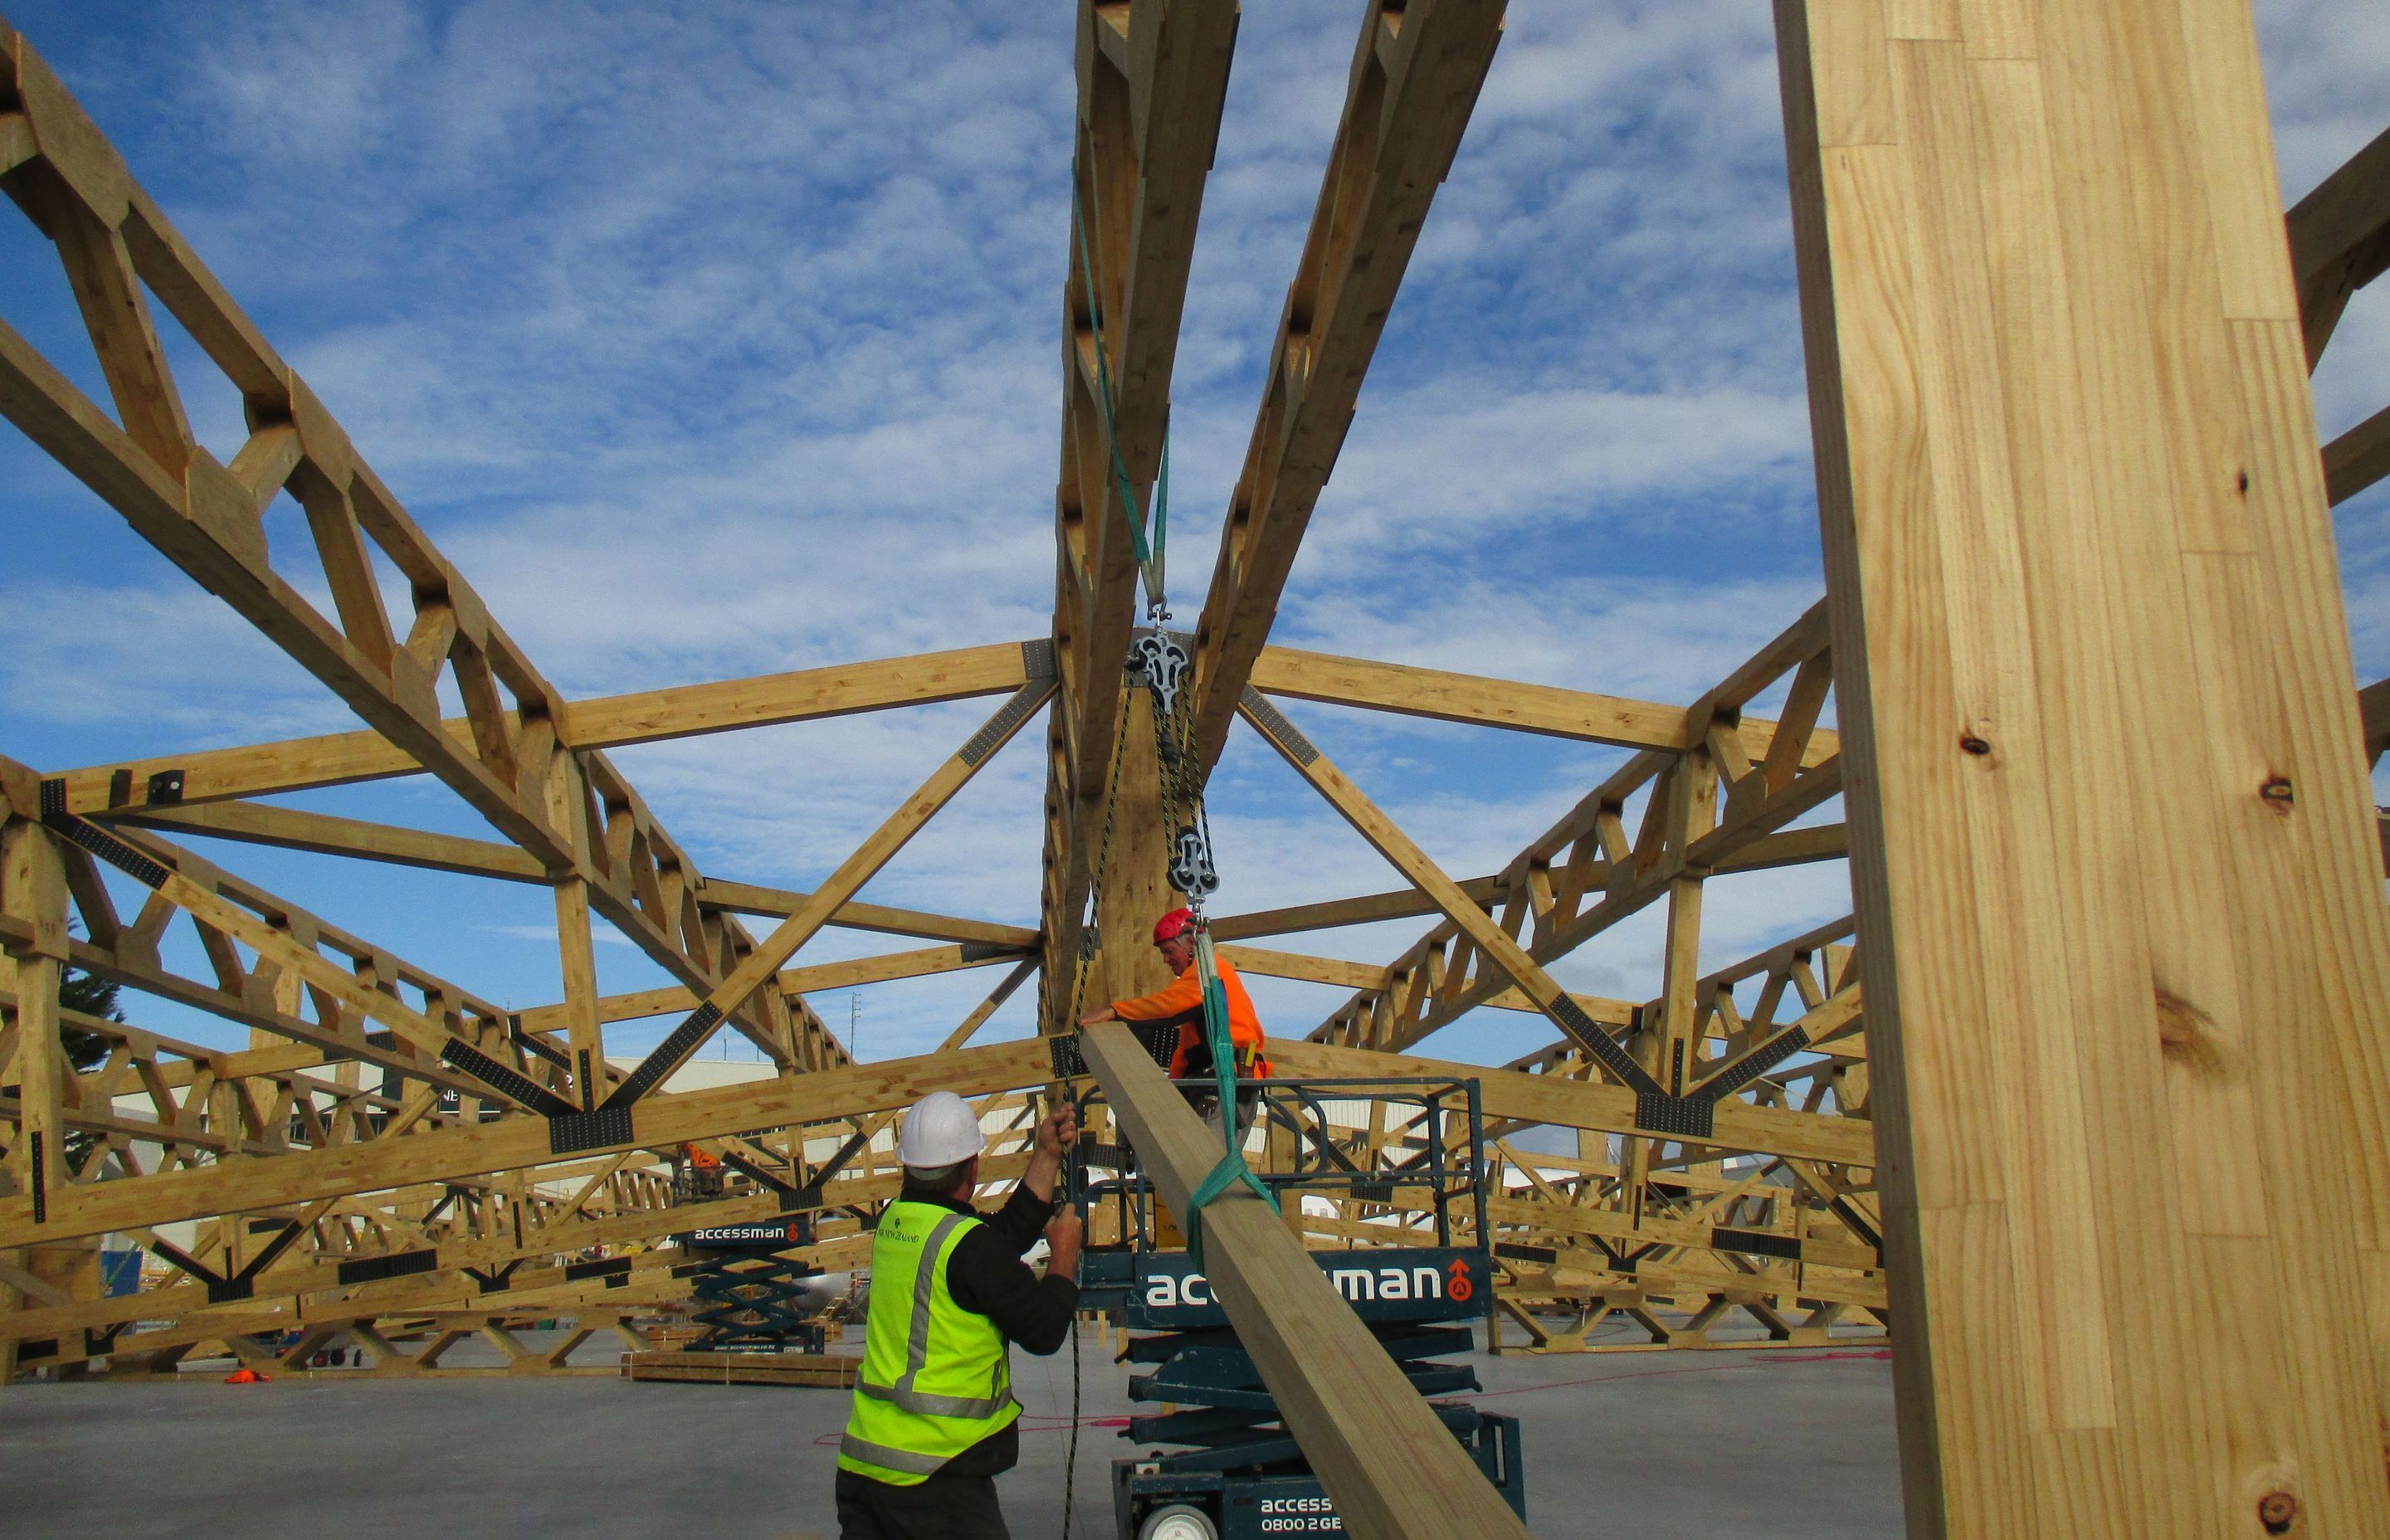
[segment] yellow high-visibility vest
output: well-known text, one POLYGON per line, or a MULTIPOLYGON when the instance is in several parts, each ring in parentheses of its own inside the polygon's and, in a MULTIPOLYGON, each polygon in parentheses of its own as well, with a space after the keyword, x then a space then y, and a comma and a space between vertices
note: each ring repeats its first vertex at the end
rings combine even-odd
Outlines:
POLYGON ((875 1232, 865 1353, 838 1461, 840 1468, 893 1485, 918 1484, 956 1456, 1016 1420, 1022 1408, 1009 1391, 1009 1342, 990 1318, 957 1305, 946 1288, 946 1264, 957 1244, 982 1221, 931 1203, 899 1200, 887 1207, 875 1232))

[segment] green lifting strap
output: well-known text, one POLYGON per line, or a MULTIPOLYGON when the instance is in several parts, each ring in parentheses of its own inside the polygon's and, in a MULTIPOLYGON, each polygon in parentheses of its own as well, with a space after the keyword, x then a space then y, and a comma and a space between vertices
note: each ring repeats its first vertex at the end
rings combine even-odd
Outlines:
POLYGON ((1112 391, 1083 202, 1078 167, 1074 160, 1072 178, 1073 223, 1098 366, 1098 393, 1111 468, 1138 566, 1144 578, 1150 608, 1160 609, 1163 604, 1163 554, 1164 547, 1168 475, 1168 436, 1165 429, 1150 545, 1144 526, 1145 522, 1118 445, 1112 391))
POLYGON ((1211 1050, 1225 1149, 1224 1157, 1191 1195, 1182 1219, 1191 1262, 1198 1272, 1204 1270, 1201 1212, 1216 1198, 1238 1185, 1249 1187, 1276 1213, 1281 1212, 1276 1197, 1245 1162, 1238 1136, 1235 1097, 1235 1062, 1225 995, 1207 930, 1197 930, 1196 957, 1202 982, 1202 1006, 1206 1041, 1211 1050))
POLYGON ((1167 507, 1170 475, 1170 433, 1165 420, 1152 517, 1151 558, 1146 569, 1149 598, 1155 607, 1163 608, 1163 581, 1167 507))

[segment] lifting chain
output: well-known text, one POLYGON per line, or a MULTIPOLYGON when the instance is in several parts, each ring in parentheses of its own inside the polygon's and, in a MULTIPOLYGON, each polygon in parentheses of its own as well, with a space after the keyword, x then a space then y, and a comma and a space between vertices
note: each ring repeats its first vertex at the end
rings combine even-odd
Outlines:
POLYGON ((1170 861, 1167 879, 1201 918, 1205 902, 1218 888, 1218 879, 1212 855, 1208 817, 1203 805, 1201 770, 1194 744, 1191 693, 1182 687, 1191 661, 1184 644, 1158 625, 1134 648, 1132 657, 1142 664, 1152 714, 1162 796, 1163 827, 1168 832, 1170 861))
POLYGON ((1107 778, 1104 828, 1092 873, 1086 918, 1081 930, 1075 968, 1076 982, 1066 1030, 1075 1030, 1084 1010, 1089 965, 1102 945, 1099 927, 1101 887, 1116 821, 1120 773, 1126 735, 1124 731, 1115 731, 1115 751, 1107 778))

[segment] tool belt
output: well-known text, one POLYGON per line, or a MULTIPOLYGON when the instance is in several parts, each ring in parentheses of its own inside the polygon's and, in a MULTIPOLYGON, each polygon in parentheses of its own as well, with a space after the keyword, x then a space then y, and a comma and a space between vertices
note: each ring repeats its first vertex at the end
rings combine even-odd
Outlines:
MULTIPOLYGON (((1268 1079, 1273 1067, 1267 1059, 1261 1057, 1259 1045, 1241 1044, 1233 1046, 1236 1079, 1268 1079)), ((1209 1078, 1214 1073, 1209 1041, 1199 1033, 1188 1044, 1184 1078, 1209 1078)))

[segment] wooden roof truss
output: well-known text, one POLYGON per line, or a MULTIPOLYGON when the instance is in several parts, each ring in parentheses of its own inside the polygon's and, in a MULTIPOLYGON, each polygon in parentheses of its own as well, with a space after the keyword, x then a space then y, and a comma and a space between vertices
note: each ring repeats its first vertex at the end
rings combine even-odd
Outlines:
MULTIPOLYGON (((2352 293, 2390 265, 2390 133, 2282 216, 2245 7, 2232 0, 1776 5, 1828 596, 1690 706, 1291 650, 1268 635, 1404 273, 1501 38, 1499 0, 1372 0, 1207 589, 1190 632, 1197 750, 1208 772, 1239 716, 1403 876, 1404 889, 1214 921, 1240 968, 1349 989, 1350 999, 1277 1055, 1287 1075, 1473 1075, 1497 1136, 1490 1229, 1505 1319, 1536 1346, 1713 1345, 1729 1320, 1791 1345, 1904 1329, 1895 1366, 1912 1534, 2390 1534, 2378 1417, 2390 1385, 2379 1284, 2390 1264, 2390 945, 2367 766, 2390 742, 2390 680, 2355 702, 2327 511, 2390 473, 2390 407, 2319 449, 2305 382, 2352 293), (1625 763, 1496 874, 1446 874, 1302 731, 1303 702, 1328 702, 1626 748, 1625 763), (1706 887, 1745 871, 1848 857, 1856 915, 1704 974, 1698 947, 1706 887), (1667 923, 1662 974, 1638 1001, 1572 993, 1547 970, 1596 935, 1656 905, 1667 923), (1546 1015, 1551 1045, 1498 1070, 1420 1058, 1419 1045, 1478 1007, 1546 1015), (1406 917, 1433 923, 1383 966, 1252 945, 1276 935, 1406 917)), ((816 1260, 846 1266, 894 1178, 870 1137, 930 1088, 996 1099, 1015 1115, 988 1174, 1007 1182, 1074 998, 1152 982, 1135 930, 1163 894, 1151 728, 1120 664, 1141 616, 1121 482, 1143 508, 1162 463, 1181 309, 1237 30, 1227 0, 1079 4, 1073 230, 1064 287, 1055 617, 1047 636, 581 701, 555 688, 188 245, 26 40, 0 23, 0 186, 58 250, 109 397, 96 403, 0 316, 0 413, 357 713, 361 732, 75 768, 0 761, 0 1377, 55 1364, 154 1372, 211 1343, 285 1365, 347 1341, 389 1374, 425 1375, 470 1336, 532 1374, 687 1293, 670 1233, 798 1210, 818 1213, 816 1260), (706 875, 605 753, 627 744, 978 697, 996 713, 812 892, 706 875), (565 998, 508 1012, 214 866, 182 842, 199 835, 550 888, 565 998), (1047 764, 1041 895, 1035 928, 865 904, 861 887, 1041 710, 1047 764), (933 1055, 856 1065, 806 1002, 807 992, 983 967, 1003 978, 933 1055), (473 841, 278 807, 265 795, 422 773, 436 776, 504 838, 473 841), (247 1024, 251 1046, 229 1053, 59 1010, 64 966, 247 1024), (165 307, 244 400, 249 436, 222 464, 195 441, 152 316, 165 307), (168 1269, 129 1299, 79 1302, 39 1259, 107 1232, 134 1236, 168 1269), (662 1078, 726 1027, 777 1067, 754 1084, 665 1093, 662 1078), (599 996, 590 931, 602 919, 670 974, 668 988, 599 996), (673 1153, 687 1141, 724 1153, 741 1174, 724 1197, 675 1195, 673 1153), (841 964, 800 956, 831 923, 934 943, 841 964), (607 1065, 608 1023, 675 1014, 681 1025, 636 1070, 607 1065), (973 1033, 1035 973, 1040 1038, 974 1046, 973 1033), (268 549, 260 516, 285 492, 304 509, 311 549, 268 549), (168 970, 160 938, 187 923, 212 976, 168 970), (580 1329, 533 1347, 515 1328, 561 1313, 580 1329), (76 1071, 60 1033, 96 1033, 105 1059, 76 1071), (142 885, 138 912, 117 908, 103 866, 142 885)), ((1313 1392, 1356 1373, 1283 1227, 1229 1197, 1208 1224, 1223 1290, 1358 1532, 1446 1534, 1471 1499, 1437 1480, 1433 1429, 1357 1427, 1313 1392)), ((1201 1162, 1132 1052, 1085 1043, 1121 1115, 1183 1187, 1201 1162)), ((1303 1217, 1310 1245, 1382 1245, 1421 1221, 1391 1193, 1303 1217)), ((1417 1128, 1311 1129, 1364 1161, 1415 1158, 1417 1128)))

